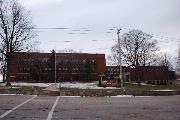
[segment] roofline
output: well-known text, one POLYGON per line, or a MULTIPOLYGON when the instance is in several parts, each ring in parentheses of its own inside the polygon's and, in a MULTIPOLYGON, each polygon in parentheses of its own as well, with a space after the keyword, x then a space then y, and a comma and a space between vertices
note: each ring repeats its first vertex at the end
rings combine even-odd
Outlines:
MULTIPOLYGON (((58 54, 83 54, 96 55, 105 55, 105 53, 55 53, 58 54)), ((22 53, 26 54, 29 53, 42 54, 50 54, 52 52, 41 53, 43 52, 13 52, 16 53, 22 53)))

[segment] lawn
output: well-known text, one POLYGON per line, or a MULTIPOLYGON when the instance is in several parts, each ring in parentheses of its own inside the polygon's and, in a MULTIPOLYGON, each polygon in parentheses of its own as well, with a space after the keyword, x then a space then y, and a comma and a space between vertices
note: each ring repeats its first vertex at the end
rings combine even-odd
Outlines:
POLYGON ((151 85, 149 84, 145 85, 141 85, 129 83, 125 83, 125 90, 128 91, 146 91, 161 90, 180 90, 180 87, 178 87, 174 85, 151 85))
MULTIPOLYGON (((176 90, 180 91, 180 87, 178 87, 174 85, 156 85, 144 84, 140 85, 133 83, 125 83, 124 90, 120 89, 122 88, 112 87, 97 87, 98 83, 97 81, 95 82, 88 83, 72 82, 74 83, 65 82, 60 83, 61 86, 60 91, 64 95, 76 95, 99 96, 112 96, 122 94, 144 95, 163 95, 167 93, 167 95, 171 95, 177 94, 176 90), (157 90, 161 90, 160 92, 157 90)), ((5 92, 1 91, 0 93, 6 93, 11 94, 9 93, 16 94, 32 94, 34 90, 34 89, 42 91, 40 90, 45 87, 46 84, 48 87, 48 84, 43 83, 40 84, 36 83, 25 83, 27 84, 21 83, 22 84, 18 83, 19 84, 13 84, 12 87, 7 88, 3 91, 5 92), (31 86, 33 85, 34 87, 31 86), (43 84, 43 86, 41 85, 43 84), (41 86, 38 86, 39 85, 41 86)), ((2 85, 1 88, 3 88, 2 85)), ((178 93, 179 95, 179 92, 178 93)))

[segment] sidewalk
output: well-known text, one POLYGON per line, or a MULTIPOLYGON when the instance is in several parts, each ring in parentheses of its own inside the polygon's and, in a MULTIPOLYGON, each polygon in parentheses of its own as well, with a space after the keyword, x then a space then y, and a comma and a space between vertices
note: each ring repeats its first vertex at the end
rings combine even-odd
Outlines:
POLYGON ((58 84, 52 84, 50 85, 44 89, 42 90, 53 91, 59 91, 58 86, 58 84))
POLYGON ((60 94, 58 87, 58 84, 52 84, 47 87, 48 88, 42 89, 42 92, 48 95, 53 96, 59 96, 60 94))

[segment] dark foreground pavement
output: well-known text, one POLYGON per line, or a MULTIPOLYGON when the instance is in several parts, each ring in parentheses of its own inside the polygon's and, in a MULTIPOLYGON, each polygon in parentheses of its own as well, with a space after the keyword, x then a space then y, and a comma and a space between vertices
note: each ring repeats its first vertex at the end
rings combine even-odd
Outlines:
POLYGON ((152 97, 129 97, 125 98, 119 97, 120 98, 96 97, 63 97, 41 96, 21 96, 15 95, 11 96, 7 95, 0 95, 0 120, 58 120, 180 120, 180 96, 174 96, 152 97))

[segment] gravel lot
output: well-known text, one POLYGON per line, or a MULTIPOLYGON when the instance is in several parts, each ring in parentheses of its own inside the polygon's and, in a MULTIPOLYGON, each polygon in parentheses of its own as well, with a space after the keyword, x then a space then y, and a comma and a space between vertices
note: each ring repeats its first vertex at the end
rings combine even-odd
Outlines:
POLYGON ((0 119, 5 120, 121 120, 119 119, 126 120, 180 120, 180 96, 174 96, 140 97, 100 97, 63 97, 41 96, 29 96, 21 95, 23 96, 17 95, 0 95, 0 119))

